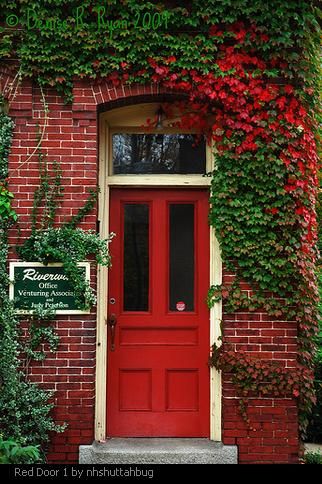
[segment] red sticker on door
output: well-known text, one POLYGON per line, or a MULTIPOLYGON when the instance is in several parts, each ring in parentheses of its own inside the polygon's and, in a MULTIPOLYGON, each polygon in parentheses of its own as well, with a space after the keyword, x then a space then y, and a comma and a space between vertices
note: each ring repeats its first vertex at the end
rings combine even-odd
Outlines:
POLYGON ((178 302, 176 304, 176 309, 179 311, 184 311, 186 307, 185 303, 182 301, 178 302))

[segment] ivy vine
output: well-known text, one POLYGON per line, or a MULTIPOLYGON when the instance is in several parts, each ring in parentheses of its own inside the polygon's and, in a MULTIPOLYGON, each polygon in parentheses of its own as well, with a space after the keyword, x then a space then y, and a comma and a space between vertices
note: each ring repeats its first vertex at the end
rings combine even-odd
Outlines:
MULTIPOLYGON (((54 404, 50 403, 53 393, 42 390, 35 384, 29 381, 21 366, 21 361, 20 357, 22 353, 20 323, 8 294, 9 280, 7 269, 8 251, 8 231, 18 218, 11 206, 6 204, 4 209, 0 213, 0 355, 0 433, 2 438, 14 441, 22 445, 27 445, 31 444, 44 447, 49 439, 49 432, 62 432, 66 426, 56 425, 50 413, 54 404)), ((11 118, 6 114, 0 113, 0 183, 3 191, 7 192, 8 159, 11 143, 14 124, 11 118)), ((46 458, 42 452, 42 459, 46 458)), ((11 194, 8 201, 12 200, 11 194)))
MULTIPOLYGON (((271 316, 279 316, 298 324, 299 359, 296 368, 279 370, 269 361, 258 361, 249 354, 234 351, 224 334, 220 352, 214 346, 211 361, 217 368, 229 372, 240 393, 245 397, 255 391, 260 394, 288 395, 298 400, 301 411, 301 431, 305 429, 308 414, 314 401, 312 368, 318 317, 316 308, 318 299, 315 274, 317 230, 315 207, 318 186, 317 129, 319 122, 319 88, 320 82, 318 5, 317 1, 277 0, 236 0, 180 2, 164 1, 142 3, 137 0, 109 1, 107 11, 110 22, 124 21, 112 31, 98 4, 90 0, 83 0, 81 20, 77 14, 78 1, 51 0, 47 2, 33 0, 29 2, 0 2, 2 19, 0 56, 11 60, 14 69, 19 65, 22 76, 35 78, 41 86, 55 86, 71 103, 74 78, 86 77, 96 82, 106 79, 115 87, 123 83, 155 83, 173 92, 185 94, 190 102, 178 104, 182 121, 173 121, 173 125, 184 128, 196 127, 216 145, 216 166, 212 179, 210 223, 215 229, 221 248, 224 265, 236 273, 235 282, 228 287, 212 288, 209 295, 209 304, 223 297, 226 311, 265 309, 271 316), (140 20, 145 12, 163 14, 164 21, 156 28, 141 24, 140 20), (17 18, 20 30, 7 25, 10 14, 17 18), (247 293, 241 289, 240 281, 247 281, 253 290, 247 293), (58 28, 59 21, 66 20, 67 28, 58 28), (51 29, 49 19, 57 26, 51 29), (30 29, 30 14, 34 26, 30 29), (98 29, 98 16, 102 22, 98 29)), ((51 249, 61 238, 61 233, 50 224, 24 247, 26 257, 30 249, 42 261, 60 256, 51 249)), ((48 200, 47 221, 53 221, 53 213, 48 200)), ((171 118, 172 107, 164 106, 167 116, 171 118)), ((70 251, 68 261, 75 262, 70 251)))
MULTIPOLYGON (((42 85, 55 85, 58 90, 66 95, 67 101, 72 99, 73 78, 101 79, 111 75, 111 81, 150 82, 152 73, 149 59, 160 60, 174 56, 177 70, 192 69, 207 75, 211 70, 221 77, 221 71, 215 61, 223 45, 234 41, 234 33, 229 27, 243 20, 249 26, 255 25, 265 41, 258 43, 255 36, 240 34, 239 40, 243 42, 243 49, 256 49, 265 60, 274 55, 280 59, 288 59, 282 73, 291 78, 295 76, 314 84, 317 66, 312 65, 312 58, 308 58, 317 39, 317 1, 279 0, 223 0, 219 2, 214 0, 175 1, 167 0, 154 2, 135 0, 110 0, 107 4, 94 0, 32 0, 27 2, 15 0, 9 2, 0 0, 0 34, 2 38, 0 54, 5 60, 11 59, 18 61, 22 76, 38 78, 42 85), (157 14, 161 15, 157 25, 143 20, 145 15, 152 17, 157 14), (308 55, 305 63, 302 52, 304 43, 308 55), (312 67, 306 70, 307 60, 312 67)), ((280 72, 277 65, 263 70, 267 76, 278 76, 280 72)))
POLYGON ((31 217, 31 234, 22 245, 17 246, 17 253, 24 261, 35 261, 47 264, 53 262, 61 262, 72 286, 77 306, 84 310, 90 309, 96 302, 96 296, 88 281, 84 277, 82 270, 78 263, 86 260, 90 256, 94 256, 97 263, 104 266, 110 265, 110 258, 108 245, 113 237, 112 233, 107 240, 101 239, 97 233, 92 230, 84 230, 76 226, 92 211, 96 202, 98 190, 91 190, 85 203, 70 220, 66 221, 59 226, 55 226, 56 216, 61 206, 63 194, 63 188, 61 183, 62 171, 58 161, 53 161, 51 168, 43 154, 40 145, 38 151, 39 173, 40 183, 34 194, 34 199, 31 217))
MULTIPOLYGON (((17 216, 10 204, 13 196, 7 189, 7 179, 3 179, 0 202, 0 233, 1 237, 0 262, 0 381, 0 431, 6 438, 13 439, 18 443, 44 446, 49 439, 48 435, 50 431, 62 432, 66 425, 56 425, 50 415, 53 405, 50 401, 54 393, 44 391, 29 381, 29 369, 32 361, 44 361, 48 352, 54 352, 58 349, 59 338, 52 323, 55 318, 55 312, 41 308, 34 310, 30 316, 26 317, 23 336, 13 303, 9 300, 8 291, 9 281, 6 262, 8 258, 8 230, 17 220, 17 216), (1 202, 6 198, 6 204, 1 202)), ((112 236, 103 241, 94 231, 86 231, 76 227, 93 208, 97 197, 97 190, 91 191, 87 201, 72 218, 60 227, 55 227, 56 216, 62 202, 61 167, 55 160, 50 168, 39 146, 38 152, 40 185, 35 191, 33 208, 31 216, 31 235, 23 244, 17 247, 17 253, 27 261, 39 261, 45 264, 52 262, 62 262, 66 273, 73 286, 78 306, 82 309, 90 308, 97 301, 89 282, 82 277, 78 263, 93 254, 97 263, 108 266, 111 259, 107 248, 112 236)), ((0 129, 2 153, 0 164, 3 175, 7 175, 8 158, 14 125, 9 116, 3 114, 0 119, 0 129)))

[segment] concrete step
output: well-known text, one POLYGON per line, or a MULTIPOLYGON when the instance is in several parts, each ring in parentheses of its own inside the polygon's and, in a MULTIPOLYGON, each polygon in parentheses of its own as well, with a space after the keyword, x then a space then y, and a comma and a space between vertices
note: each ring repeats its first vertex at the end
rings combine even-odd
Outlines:
POLYGON ((185 438, 112 438, 103 443, 99 443, 95 442, 91 445, 84 445, 80 446, 79 459, 79 464, 237 464, 237 446, 226 446, 221 443, 211 441, 207 439, 185 438))

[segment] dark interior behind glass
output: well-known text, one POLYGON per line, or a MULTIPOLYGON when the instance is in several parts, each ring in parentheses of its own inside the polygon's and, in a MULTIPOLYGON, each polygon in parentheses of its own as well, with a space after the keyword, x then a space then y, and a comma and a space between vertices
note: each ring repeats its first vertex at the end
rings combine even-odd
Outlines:
POLYGON ((204 174, 206 171, 206 148, 204 139, 197 141, 195 136, 191 134, 135 134, 121 133, 112 135, 113 153, 113 174, 204 174))

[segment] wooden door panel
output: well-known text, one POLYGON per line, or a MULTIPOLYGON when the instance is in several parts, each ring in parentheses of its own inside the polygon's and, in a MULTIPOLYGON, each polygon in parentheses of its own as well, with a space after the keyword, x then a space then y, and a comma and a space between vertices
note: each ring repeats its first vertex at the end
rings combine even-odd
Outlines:
POLYGON ((111 341, 109 341, 108 362, 108 397, 107 408, 108 436, 209 437, 209 312, 205 302, 209 284, 209 230, 207 221, 208 209, 208 194, 205 190, 123 189, 113 189, 111 193, 110 216, 110 230, 117 234, 111 245, 112 263, 109 279, 109 314, 115 314, 117 320, 115 336, 115 351, 111 351, 111 341), (124 295, 125 290, 130 290, 132 294, 124 295), (128 280, 124 281, 124 271, 128 280))

